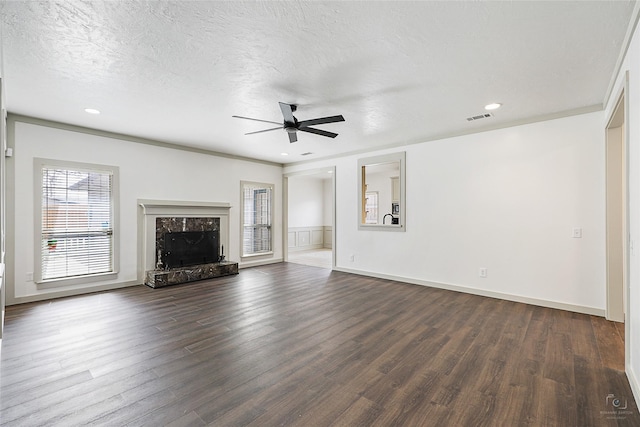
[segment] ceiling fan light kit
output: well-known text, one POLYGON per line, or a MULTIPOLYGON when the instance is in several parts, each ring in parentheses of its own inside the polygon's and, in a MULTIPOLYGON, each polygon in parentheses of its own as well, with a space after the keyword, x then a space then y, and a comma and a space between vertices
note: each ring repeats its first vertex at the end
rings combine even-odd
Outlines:
POLYGON ((332 123, 346 121, 342 115, 331 116, 307 120, 299 121, 292 114, 297 110, 297 106, 293 104, 288 104, 280 102, 279 104, 284 119, 282 124, 277 122, 234 115, 232 117, 237 118, 281 125, 281 126, 247 133, 245 135, 267 132, 280 129, 284 129, 288 135, 290 144, 297 141, 297 132, 301 131, 331 138, 335 138, 339 134, 310 127, 309 126, 332 123))

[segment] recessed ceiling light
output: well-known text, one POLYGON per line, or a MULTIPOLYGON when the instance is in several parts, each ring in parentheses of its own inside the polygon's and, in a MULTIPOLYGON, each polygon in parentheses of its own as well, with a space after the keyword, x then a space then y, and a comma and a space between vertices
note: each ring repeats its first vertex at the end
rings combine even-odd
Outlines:
POLYGON ((86 108, 83 110, 87 113, 96 115, 100 114, 100 111, 96 109, 90 108, 86 108))
POLYGON ((281 155, 284 156, 288 156, 288 153, 284 152, 282 152, 281 155))
POLYGON ((333 172, 334 171, 331 170, 327 171, 327 173, 332 174, 333 172))
POLYGON ((498 103, 492 103, 485 106, 486 111, 487 110, 494 110, 500 108, 502 104, 498 103))

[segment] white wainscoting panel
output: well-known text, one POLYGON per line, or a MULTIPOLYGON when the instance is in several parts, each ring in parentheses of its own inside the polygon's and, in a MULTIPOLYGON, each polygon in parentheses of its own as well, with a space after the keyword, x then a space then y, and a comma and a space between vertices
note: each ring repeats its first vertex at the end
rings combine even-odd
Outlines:
POLYGON ((322 246, 323 244, 323 234, 324 234, 323 230, 312 230, 311 233, 311 244, 313 245, 317 245, 322 246))
POLYGON ((298 246, 301 247, 310 246, 310 235, 311 231, 309 230, 298 231, 298 237, 297 242, 298 240, 298 246))
POLYGON ((312 249, 331 248, 331 227, 321 226, 311 226, 307 227, 292 227, 288 229, 288 245, 289 251, 295 251, 312 249))
POLYGON ((323 235, 324 233, 323 240, 323 248, 332 248, 332 227, 330 226, 323 226, 324 230, 323 235))

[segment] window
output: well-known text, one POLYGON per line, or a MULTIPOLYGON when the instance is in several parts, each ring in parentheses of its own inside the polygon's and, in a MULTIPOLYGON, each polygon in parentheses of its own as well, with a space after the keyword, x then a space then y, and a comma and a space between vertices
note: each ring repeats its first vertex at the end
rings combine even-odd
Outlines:
POLYGON ((365 224, 377 224, 379 216, 378 201, 378 192, 377 191, 373 192, 365 192, 365 200, 365 224))
POLYGON ((81 279, 85 283, 90 276, 99 276, 98 280, 105 280, 104 275, 116 274, 115 237, 115 196, 117 180, 117 168, 102 166, 43 160, 38 159, 36 170, 39 174, 40 202, 38 225, 39 230, 36 247, 38 263, 36 267, 36 281, 40 283, 53 282, 70 279, 81 279))
POLYGON ((242 231, 243 235, 242 256, 260 255, 272 253, 272 211, 273 185, 248 182, 241 182, 242 200, 242 210, 243 216, 242 221, 243 227, 242 231))

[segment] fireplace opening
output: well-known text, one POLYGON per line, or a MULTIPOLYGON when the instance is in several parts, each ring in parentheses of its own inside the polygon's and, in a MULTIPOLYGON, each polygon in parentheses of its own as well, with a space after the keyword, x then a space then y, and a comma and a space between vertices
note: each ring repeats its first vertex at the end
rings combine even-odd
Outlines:
POLYGON ((219 230, 214 231, 197 231, 169 232, 164 234, 164 249, 162 253, 162 262, 165 269, 177 268, 201 264, 215 263, 219 261, 219 230))

